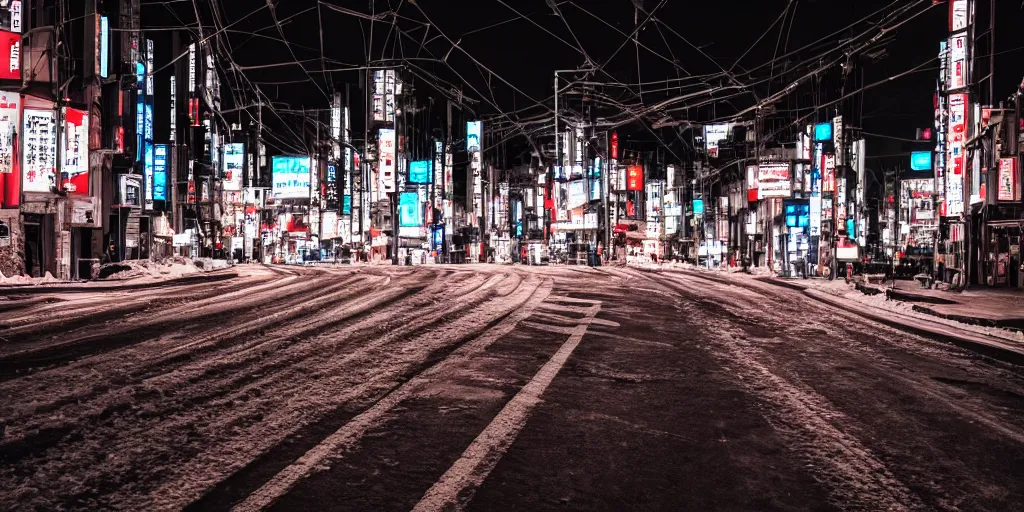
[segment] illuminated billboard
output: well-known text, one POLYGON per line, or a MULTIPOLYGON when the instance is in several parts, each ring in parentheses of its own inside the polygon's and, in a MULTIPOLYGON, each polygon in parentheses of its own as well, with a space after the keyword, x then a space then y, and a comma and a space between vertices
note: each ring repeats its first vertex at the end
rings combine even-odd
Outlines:
POLYGON ((821 123, 814 125, 814 141, 833 141, 833 126, 831 122, 826 123, 821 123))
POLYGON ((481 147, 482 127, 481 121, 471 121, 467 123, 467 151, 480 151, 481 147))
POLYGON ((303 156, 274 156, 272 160, 272 191, 274 199, 308 199, 310 192, 310 158, 303 156))
POLYGON ((763 162, 757 168, 758 198, 781 197, 787 198, 791 196, 791 188, 790 167, 789 163, 783 162, 763 162))
POLYGON ((422 218, 419 199, 419 194, 416 192, 402 192, 399 197, 399 227, 418 227, 422 225, 422 218))
POLYGON ((23 113, 22 146, 23 166, 23 192, 49 192, 57 186, 55 173, 56 161, 56 149, 55 112, 51 110, 45 110, 25 109, 23 113))
POLYGON ((64 147, 63 155, 64 161, 61 178, 62 188, 72 194, 84 195, 89 193, 89 167, 88 144, 88 114, 84 111, 65 107, 65 128, 62 135, 64 147))
POLYGON ((710 158, 717 158, 719 151, 719 142, 727 139, 729 134, 730 124, 714 124, 703 126, 703 132, 706 150, 710 158))
POLYGON ((704 211, 704 202, 702 198, 695 198, 693 201, 693 213, 696 215, 703 215, 704 211))
POLYGON ((242 188, 242 183, 244 159, 244 143, 230 143, 225 145, 225 150, 223 162, 223 190, 228 191, 240 191, 242 188))
POLYGON ((153 199, 159 201, 166 201, 167 174, 168 152, 166 144, 158 144, 154 146, 153 161, 153 199))
POLYGON ((932 169, 932 151, 912 151, 910 159, 910 168, 914 171, 926 171, 932 169))
POLYGON ((644 188, 644 184, 643 167, 638 165, 636 165, 627 167, 627 176, 626 191, 642 191, 644 188))
POLYGON ((998 162, 997 193, 997 200, 1002 201, 1017 201, 1020 199, 1019 180, 1016 157, 1000 158, 998 162))
POLYGON ((396 182, 395 171, 396 165, 395 130, 390 128, 386 129, 381 128, 378 133, 379 137, 378 172, 380 173, 378 178, 380 191, 386 193, 393 193, 396 189, 396 182))
POLYGON ((21 80, 20 57, 20 52, 21 34, 4 31, 0 31, 0 79, 13 80, 21 80))
POLYGON ((577 208, 587 203, 587 196, 584 181, 579 180, 568 183, 568 208, 571 209, 577 208))
POLYGON ((419 160, 410 162, 409 167, 409 183, 416 184, 428 184, 433 181, 432 174, 433 176, 432 162, 428 160, 419 160))

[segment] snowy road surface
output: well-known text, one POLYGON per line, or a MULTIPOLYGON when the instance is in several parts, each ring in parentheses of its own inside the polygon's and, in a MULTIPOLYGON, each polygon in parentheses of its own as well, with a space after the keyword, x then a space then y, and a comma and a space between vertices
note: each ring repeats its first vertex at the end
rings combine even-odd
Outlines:
POLYGON ((1024 371, 956 348, 873 324, 793 291, 764 284, 737 287, 685 273, 652 273, 623 268, 437 266, 328 268, 242 267, 238 279, 136 290, 0 297, 0 510, 459 510, 1019 510, 1024 508, 1024 371))

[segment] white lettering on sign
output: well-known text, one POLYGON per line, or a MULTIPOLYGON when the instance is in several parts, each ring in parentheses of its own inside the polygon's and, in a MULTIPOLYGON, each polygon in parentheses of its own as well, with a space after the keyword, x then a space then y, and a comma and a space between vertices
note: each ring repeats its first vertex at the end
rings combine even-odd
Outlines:
POLYGON ((20 42, 16 41, 11 46, 9 59, 10 65, 9 71, 12 73, 18 72, 20 68, 20 42))
POLYGON ((195 88, 196 78, 196 48, 194 43, 189 45, 189 63, 188 67, 189 77, 189 92, 194 92, 195 88))
POLYGON ((10 5, 11 21, 10 27, 12 32, 17 33, 21 33, 22 9, 22 2, 19 0, 13 0, 10 5))

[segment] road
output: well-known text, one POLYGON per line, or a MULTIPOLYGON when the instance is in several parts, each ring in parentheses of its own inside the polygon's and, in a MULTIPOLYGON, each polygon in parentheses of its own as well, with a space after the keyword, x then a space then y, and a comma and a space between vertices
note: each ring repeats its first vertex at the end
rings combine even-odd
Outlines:
POLYGON ((955 347, 881 326, 788 289, 753 281, 742 288, 683 271, 656 273, 620 268, 477 266, 323 268, 242 267, 238 279, 118 292, 83 292, 0 298, 0 509, 7 510, 791 510, 1021 510, 1024 499, 1024 370, 955 347))

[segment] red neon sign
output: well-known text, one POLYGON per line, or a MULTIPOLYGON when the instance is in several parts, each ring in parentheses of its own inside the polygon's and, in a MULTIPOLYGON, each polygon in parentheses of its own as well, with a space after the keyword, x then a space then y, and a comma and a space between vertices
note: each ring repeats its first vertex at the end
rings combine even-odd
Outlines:
POLYGON ((6 31, 0 31, 0 79, 11 80, 21 80, 20 57, 20 49, 21 35, 19 34, 6 31))
POLYGON ((641 165, 627 166, 627 191, 643 191, 643 169, 641 165))

